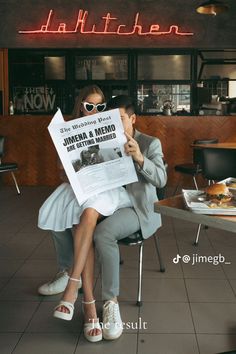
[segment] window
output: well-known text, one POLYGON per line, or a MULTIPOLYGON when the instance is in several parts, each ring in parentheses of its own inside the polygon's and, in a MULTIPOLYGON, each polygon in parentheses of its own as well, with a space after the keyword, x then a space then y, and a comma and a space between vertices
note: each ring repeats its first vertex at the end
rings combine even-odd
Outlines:
POLYGON ((44 57, 45 77, 46 80, 65 80, 65 58, 64 56, 60 57, 56 56, 58 57, 49 56, 51 57, 44 57))
POLYGON ((138 112, 148 114, 166 114, 168 107, 168 114, 172 114, 182 110, 190 112, 191 92, 191 55, 183 54, 168 54, 164 55, 160 54, 152 55, 142 54, 144 55, 138 55, 137 66, 137 96, 138 112))
POLYGON ((128 62, 127 55, 100 55, 98 56, 76 56, 75 69, 75 76, 77 80, 127 80, 128 76, 128 62))
POLYGON ((175 54, 177 55, 138 55, 138 80, 190 80, 190 69, 191 59, 190 55, 181 55, 175 54))
POLYGON ((205 64, 202 69, 201 78, 202 79, 227 79, 236 79, 236 63, 234 64, 223 64, 225 65, 219 64, 214 64, 210 63, 212 64, 205 64))
POLYGON ((190 112, 193 83, 192 71, 193 54, 192 50, 140 50, 136 49, 124 50, 112 49, 108 50, 102 49, 92 49, 88 50, 80 49, 42 49, 38 50, 32 49, 9 49, 9 75, 10 99, 14 101, 16 113, 53 114, 59 106, 63 114, 72 114, 75 98, 78 94, 80 89, 86 85, 95 84, 101 88, 107 100, 117 95, 124 94, 131 95, 137 104, 136 110, 138 114, 165 114, 164 106, 170 106, 172 114, 184 111, 190 112))
POLYGON ((205 50, 199 51, 198 56, 198 80, 208 91, 209 96, 217 96, 222 99, 228 97, 228 96, 232 98, 236 96, 236 50, 234 49, 228 50, 205 50))
POLYGON ((70 113, 70 92, 68 88, 69 86, 66 79, 66 55, 61 51, 39 50, 9 50, 9 67, 10 89, 10 98, 14 103, 15 112, 18 114, 24 114, 28 113, 37 114, 54 114, 59 106, 63 113, 70 113))
POLYGON ((37 52, 33 53, 29 52, 29 53, 22 51, 23 52, 17 51, 13 51, 12 54, 9 50, 9 75, 10 79, 14 80, 14 84, 20 85, 24 84, 28 85, 34 83, 44 83, 44 56, 37 54, 37 52))
POLYGON ((170 107, 170 113, 175 113, 173 112, 184 110, 190 112, 190 85, 167 84, 165 85, 151 85, 139 84, 138 87, 138 92, 137 94, 139 111, 146 113, 156 113, 161 112, 165 113, 165 107, 170 107))

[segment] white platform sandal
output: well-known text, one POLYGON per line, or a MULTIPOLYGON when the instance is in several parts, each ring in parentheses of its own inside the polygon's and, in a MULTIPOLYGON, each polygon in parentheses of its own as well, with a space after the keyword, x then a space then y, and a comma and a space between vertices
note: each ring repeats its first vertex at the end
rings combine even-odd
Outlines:
MULTIPOLYGON (((97 342, 102 340, 102 329, 99 322, 99 318, 95 318, 97 319, 93 319, 92 322, 84 323, 84 337, 90 342, 97 342), (97 329, 101 332, 99 334, 95 335, 91 335, 89 334, 92 329, 97 329)), ((96 303, 95 302, 95 300, 88 302, 82 301, 82 304, 86 304, 87 305, 96 303)))
MULTIPOLYGON (((56 319, 57 318, 69 321, 72 319, 74 312, 74 303, 69 302, 67 301, 61 300, 59 304, 54 308, 54 312, 53 315, 56 319), (61 306, 66 308, 68 312, 64 312, 60 311, 61 306)), ((69 281, 74 281, 80 283, 81 281, 81 279, 71 278, 70 276, 69 281)), ((77 293, 74 302, 76 301, 78 295, 77 293)), ((78 284, 78 289, 80 286, 80 284, 78 284)))

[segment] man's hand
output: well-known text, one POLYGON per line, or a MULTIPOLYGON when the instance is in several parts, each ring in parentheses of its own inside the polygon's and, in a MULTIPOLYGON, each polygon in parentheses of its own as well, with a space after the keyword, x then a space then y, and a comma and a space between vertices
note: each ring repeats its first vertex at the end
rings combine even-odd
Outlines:
POLYGON ((125 132, 125 134, 127 138, 128 141, 127 142, 124 146, 125 151, 127 155, 132 156, 133 160, 137 162, 141 168, 143 167, 144 159, 144 158, 140 150, 139 146, 137 142, 132 136, 125 132))

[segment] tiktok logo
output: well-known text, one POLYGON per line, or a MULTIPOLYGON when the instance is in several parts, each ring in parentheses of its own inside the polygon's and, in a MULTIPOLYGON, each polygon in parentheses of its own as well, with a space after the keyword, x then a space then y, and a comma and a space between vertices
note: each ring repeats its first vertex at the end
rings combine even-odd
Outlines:
POLYGON ((180 259, 182 258, 178 253, 177 256, 173 258, 173 263, 178 264, 180 259))

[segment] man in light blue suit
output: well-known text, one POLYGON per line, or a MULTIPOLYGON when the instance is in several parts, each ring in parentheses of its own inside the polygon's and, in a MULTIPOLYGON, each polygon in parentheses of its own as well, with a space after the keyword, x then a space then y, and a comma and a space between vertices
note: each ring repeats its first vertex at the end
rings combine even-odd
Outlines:
MULTIPOLYGON (((102 296, 105 303, 103 307, 103 334, 104 338, 109 340, 118 338, 122 333, 122 325, 117 298, 119 294, 119 248, 117 241, 128 236, 141 229, 142 235, 145 239, 151 236, 157 228, 161 226, 161 219, 160 215, 154 212, 154 202, 158 200, 156 193, 156 188, 161 188, 166 185, 167 178, 163 158, 162 148, 159 139, 144 134, 134 129, 136 118, 132 101, 128 96, 121 95, 111 99, 107 106, 108 109, 119 108, 122 121, 127 139, 125 146, 125 152, 133 158, 138 177, 138 181, 125 186, 131 200, 133 207, 119 209, 112 215, 106 218, 97 225, 94 236, 95 246, 98 252, 102 268, 102 296)), ((46 295, 55 294, 64 291, 68 280, 66 270, 70 268, 73 260, 73 242, 71 230, 65 230, 65 232, 53 232, 59 266, 61 271, 63 270, 53 282, 42 285, 39 289, 39 293, 46 295)))

